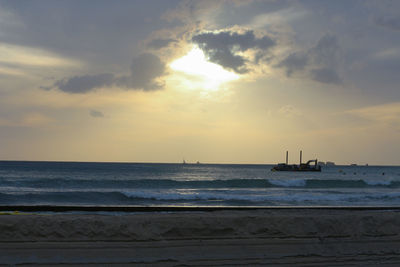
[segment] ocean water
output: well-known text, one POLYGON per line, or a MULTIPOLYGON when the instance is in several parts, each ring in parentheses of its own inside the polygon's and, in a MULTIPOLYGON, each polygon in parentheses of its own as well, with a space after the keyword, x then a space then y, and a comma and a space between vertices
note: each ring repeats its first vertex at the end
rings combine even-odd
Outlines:
POLYGON ((400 206, 400 167, 380 166, 343 166, 323 167, 321 172, 271 172, 272 165, 179 164, 127 163, 43 162, 0 161, 0 205, 112 205, 167 206, 171 205, 188 206, 400 206))

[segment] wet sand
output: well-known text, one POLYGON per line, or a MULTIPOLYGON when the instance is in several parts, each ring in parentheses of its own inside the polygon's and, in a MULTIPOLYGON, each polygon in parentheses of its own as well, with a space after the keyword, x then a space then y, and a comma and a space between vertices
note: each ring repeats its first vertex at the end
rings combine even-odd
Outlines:
POLYGON ((360 209, 264 209, 258 210, 175 211, 171 212, 146 212, 115 215, 107 214, 34 214, 0 215, 0 264, 84 265, 92 264, 107 265, 126 265, 133 264, 155 266, 197 265, 205 266, 262 265, 348 266, 352 265, 373 266, 379 265, 392 266, 400 266, 400 214, 398 210, 360 209))

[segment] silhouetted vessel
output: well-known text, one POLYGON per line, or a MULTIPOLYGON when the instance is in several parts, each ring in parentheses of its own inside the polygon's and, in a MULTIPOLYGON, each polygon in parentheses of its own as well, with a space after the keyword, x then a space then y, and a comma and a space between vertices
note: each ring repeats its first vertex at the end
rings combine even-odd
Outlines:
POLYGON ((302 163, 302 151, 300 151, 300 164, 298 165, 295 164, 291 165, 288 164, 288 150, 286 153, 286 163, 280 163, 275 166, 270 170, 273 171, 313 171, 320 172, 322 167, 318 165, 318 161, 317 159, 313 160, 310 160, 305 163, 302 163), (311 163, 315 163, 312 166, 311 163))

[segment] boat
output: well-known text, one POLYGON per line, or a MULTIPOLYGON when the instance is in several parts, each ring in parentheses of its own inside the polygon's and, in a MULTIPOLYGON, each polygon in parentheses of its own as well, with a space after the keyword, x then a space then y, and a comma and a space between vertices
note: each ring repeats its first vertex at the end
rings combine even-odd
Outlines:
POLYGON ((288 163, 288 151, 286 151, 286 163, 280 163, 274 166, 271 170, 272 171, 308 171, 321 172, 321 167, 322 166, 318 165, 318 160, 316 159, 310 160, 305 163, 302 163, 302 151, 300 151, 300 164, 298 165, 294 164, 290 165, 288 163), (315 163, 312 165, 310 164, 315 163))

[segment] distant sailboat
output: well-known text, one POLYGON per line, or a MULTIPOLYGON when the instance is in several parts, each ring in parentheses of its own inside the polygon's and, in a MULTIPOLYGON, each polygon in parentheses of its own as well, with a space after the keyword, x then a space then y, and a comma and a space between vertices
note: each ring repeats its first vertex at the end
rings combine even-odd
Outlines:
POLYGON ((186 163, 186 162, 183 158, 182 164, 185 165, 186 163))

